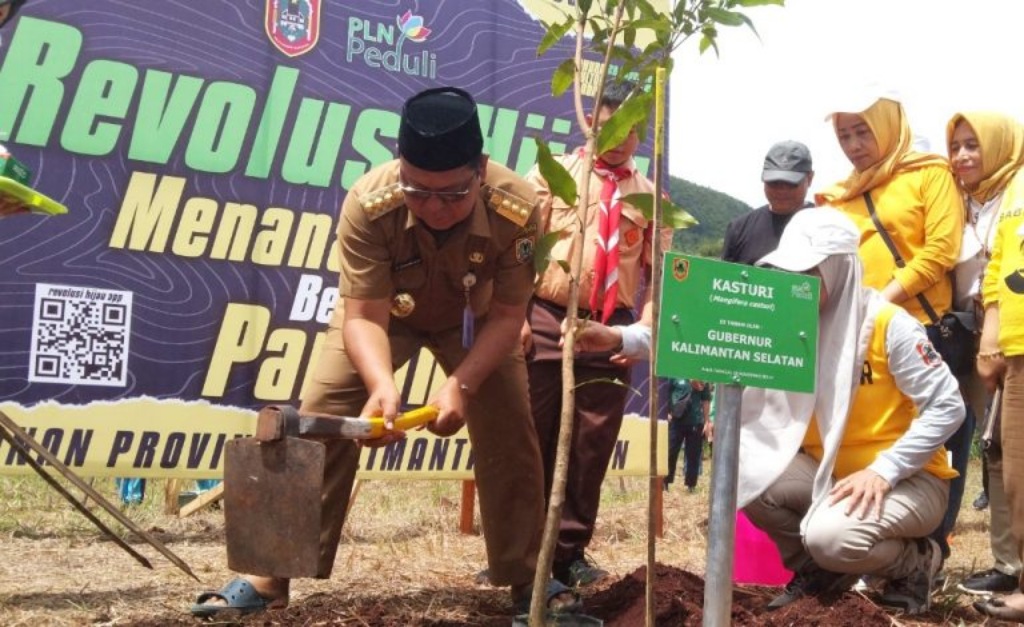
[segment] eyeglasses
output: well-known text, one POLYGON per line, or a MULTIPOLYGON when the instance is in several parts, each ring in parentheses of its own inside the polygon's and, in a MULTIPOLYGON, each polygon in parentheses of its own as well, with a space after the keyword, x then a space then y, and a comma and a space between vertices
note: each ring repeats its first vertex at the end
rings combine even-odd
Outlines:
POLYGON ((462 189, 441 191, 425 189, 408 185, 399 178, 399 187, 407 197, 419 201, 428 201, 432 196, 438 198, 442 203, 449 204, 454 204, 466 198, 473 190, 473 183, 480 172, 474 172, 473 176, 466 182, 462 189))

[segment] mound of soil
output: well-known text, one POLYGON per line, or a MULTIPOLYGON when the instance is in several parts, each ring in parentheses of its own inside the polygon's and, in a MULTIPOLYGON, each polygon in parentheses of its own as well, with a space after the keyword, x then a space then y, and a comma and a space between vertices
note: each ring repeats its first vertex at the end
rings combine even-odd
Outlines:
MULTIPOLYGON (((890 625, 892 620, 886 613, 859 595, 846 594, 828 598, 806 598, 773 612, 766 612, 765 608, 769 600, 779 593, 777 589, 744 588, 734 590, 731 619, 734 626, 783 626, 796 625, 807 626, 852 627, 890 625)), ((704 580, 697 575, 669 566, 658 564, 655 571, 654 582, 655 593, 654 622, 657 626, 700 626, 703 622, 704 580)), ((646 567, 642 567, 586 600, 586 613, 603 620, 606 627, 630 627, 644 624, 646 599, 645 589, 646 567)))
MULTIPOLYGON (((351 591, 336 594, 318 593, 297 601, 290 608, 237 618, 238 624, 267 626, 288 625, 354 625, 378 627, 459 627, 464 626, 507 627, 511 621, 511 610, 506 590, 452 588, 426 589, 404 594, 397 591, 389 596, 352 596, 351 591)), ((823 598, 804 598, 776 611, 766 612, 766 604, 780 591, 776 589, 746 587, 733 590, 732 624, 741 627, 757 626, 772 627, 874 627, 894 624, 893 617, 861 595, 850 593, 823 598)), ((699 627, 703 621, 704 580, 696 574, 658 563, 655 574, 655 625, 659 627, 699 627)), ((646 567, 642 567, 628 575, 584 594, 585 614, 604 621, 605 627, 634 627, 645 625, 645 591, 646 567)), ((949 614, 916 616, 913 624, 971 624, 977 618, 961 607, 949 614)), ((199 621, 177 613, 131 623, 138 626, 196 625, 199 621)))

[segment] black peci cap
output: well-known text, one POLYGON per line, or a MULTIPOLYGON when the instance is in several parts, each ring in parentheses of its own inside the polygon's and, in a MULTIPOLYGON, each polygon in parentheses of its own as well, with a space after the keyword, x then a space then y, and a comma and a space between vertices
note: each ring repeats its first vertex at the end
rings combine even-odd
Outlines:
POLYGON ((403 106, 398 139, 399 155, 413 166, 428 171, 444 171, 466 166, 482 155, 483 141, 475 100, 466 91, 453 87, 440 87, 423 91, 409 98, 403 106))

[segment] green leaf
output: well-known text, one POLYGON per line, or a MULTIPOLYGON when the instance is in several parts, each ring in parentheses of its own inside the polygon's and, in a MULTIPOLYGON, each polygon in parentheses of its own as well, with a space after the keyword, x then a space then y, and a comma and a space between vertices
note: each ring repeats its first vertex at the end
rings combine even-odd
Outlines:
POLYGON ((547 269, 552 260, 551 253, 554 246, 563 235, 563 230, 548 233, 542 236, 537 242, 534 253, 534 268, 537 275, 543 274, 547 269))
POLYGON ((655 31, 656 33, 671 32, 671 25, 666 20, 654 18, 656 19, 642 19, 634 21, 630 26, 635 29, 647 29, 655 31))
POLYGON ((568 15, 563 22, 549 25, 545 24, 547 31, 538 46, 537 55, 541 56, 564 36, 574 24, 574 18, 568 15))
MULTIPOLYGON (((586 17, 589 13, 591 9, 592 4, 592 0, 578 0, 577 5, 583 17, 586 17)), ((780 2, 783 0, 777 0, 780 2)))
POLYGON ((620 380, 615 378, 597 378, 595 379, 589 379, 575 385, 573 389, 578 389, 586 385, 599 384, 607 385, 609 384, 618 386, 624 388, 629 391, 638 396, 643 396, 639 390, 620 380))
POLYGON ((761 6, 767 6, 771 5, 780 6, 784 6, 784 0, 733 0, 734 3, 747 8, 761 6))
POLYGON ((553 96, 558 97, 562 96, 571 85, 572 85, 575 73, 575 60, 571 58, 563 61, 555 71, 552 77, 551 90, 553 96))
POLYGON ((538 166, 541 174, 547 183, 552 194, 564 201, 569 206, 575 206, 577 201, 577 188, 576 181, 561 163, 554 159, 547 144, 540 137, 535 137, 534 140, 537 148, 538 166))
POLYGON ((640 93, 628 98, 600 128, 597 145, 597 153, 601 154, 623 143, 634 128, 646 123, 654 96, 648 93, 640 93))
POLYGON ((661 18, 659 13, 648 0, 636 0, 636 4, 640 11, 642 17, 646 19, 660 19, 664 22, 664 18, 661 18))
MULTIPOLYGON (((662 215, 661 222, 663 227, 669 227, 675 229, 684 229, 698 224, 697 220, 687 211, 674 203, 668 198, 663 198, 661 205, 662 215)), ((636 193, 622 197, 622 202, 628 203, 640 210, 649 221, 654 217, 653 194, 649 193, 636 193)))
POLYGON ((706 8, 706 13, 709 18, 715 22, 725 25, 732 26, 742 26, 746 17, 740 13, 731 11, 717 7, 710 6, 706 8))
POLYGON ((607 27, 602 26, 597 19, 593 18, 589 20, 590 24, 592 47, 599 52, 603 51, 604 43, 607 39, 608 33, 607 27))
POLYGON ((623 29, 623 41, 624 45, 630 48, 634 47, 635 42, 636 38, 636 28, 630 26, 623 29))

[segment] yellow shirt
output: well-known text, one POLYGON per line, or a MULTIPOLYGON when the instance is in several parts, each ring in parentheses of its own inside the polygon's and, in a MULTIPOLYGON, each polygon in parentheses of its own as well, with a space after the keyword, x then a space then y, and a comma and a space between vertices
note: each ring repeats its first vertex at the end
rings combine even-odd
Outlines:
MULTIPOLYGON (((836 459, 833 473, 836 478, 841 478, 871 466, 881 452, 888 449, 907 432, 918 413, 913 401, 898 388, 890 371, 886 344, 887 330, 897 307, 891 304, 883 307, 877 316, 860 383, 856 393, 836 459)), ((957 472, 949 466, 945 449, 940 447, 921 469, 941 479, 957 477, 957 472)), ((806 433, 803 444, 804 451, 819 462, 824 454, 816 420, 812 420, 806 433)))
POLYGON ((906 263, 905 268, 897 268, 892 254, 875 227, 862 196, 843 201, 833 201, 834 205, 854 220, 861 233, 859 255, 864 265, 864 285, 881 290, 894 278, 908 295, 908 299, 899 304, 925 325, 932 323, 916 296, 921 292, 939 316, 951 309, 952 291, 949 272, 957 262, 963 230, 964 211, 961 198, 951 174, 945 166, 934 165, 900 173, 870 191, 877 215, 906 263))
POLYGON ((999 303, 999 346, 1006 356, 1016 356, 1024 354, 1024 170, 1011 181, 1004 193, 997 220, 995 241, 992 257, 985 271, 982 288, 984 306, 999 303))

